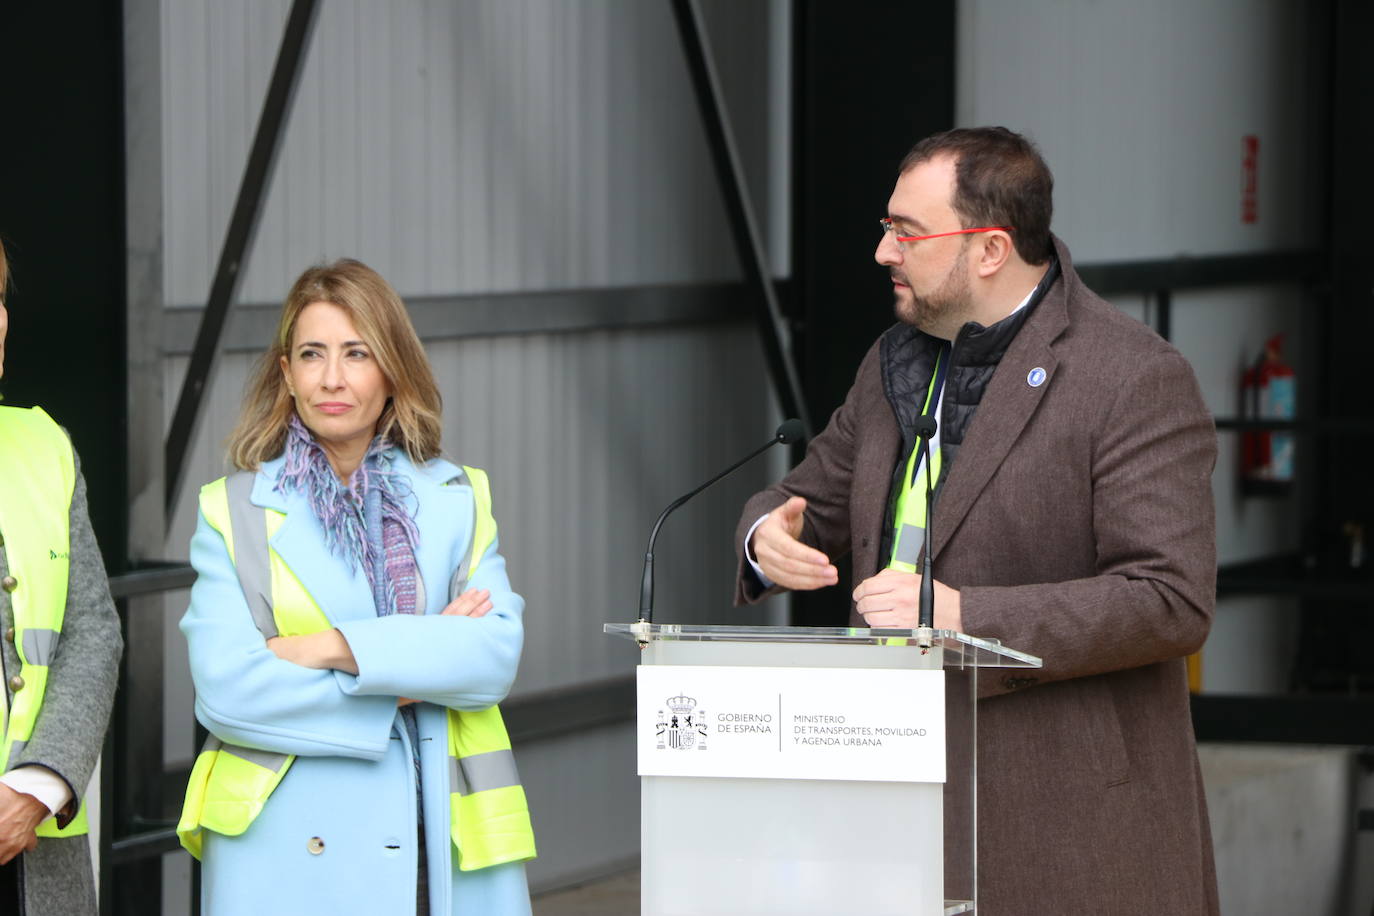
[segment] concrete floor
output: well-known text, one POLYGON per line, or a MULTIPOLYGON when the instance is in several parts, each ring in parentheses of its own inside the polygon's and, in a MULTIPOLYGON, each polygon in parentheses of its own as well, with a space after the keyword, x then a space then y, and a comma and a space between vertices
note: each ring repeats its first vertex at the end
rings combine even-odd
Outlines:
POLYGON ((533 899, 533 916, 638 916, 640 909, 640 871, 636 870, 576 887, 537 896, 533 899))

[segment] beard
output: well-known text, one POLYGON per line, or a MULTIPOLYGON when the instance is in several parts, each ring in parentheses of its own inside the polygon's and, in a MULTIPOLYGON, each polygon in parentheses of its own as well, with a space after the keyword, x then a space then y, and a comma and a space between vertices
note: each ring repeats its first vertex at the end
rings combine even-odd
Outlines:
POLYGON ((905 301, 899 293, 895 298, 894 311, 897 319, 935 336, 951 338, 963 323, 970 307, 971 291, 967 267, 961 255, 936 289, 924 296, 918 295, 904 273, 894 268, 890 271, 893 279, 905 285, 911 299, 905 301))

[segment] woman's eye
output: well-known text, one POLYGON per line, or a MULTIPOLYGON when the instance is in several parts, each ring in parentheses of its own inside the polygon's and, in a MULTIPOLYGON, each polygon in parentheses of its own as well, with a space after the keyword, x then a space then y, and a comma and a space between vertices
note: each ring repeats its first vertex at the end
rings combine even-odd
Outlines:
POLYGON ((366 350, 355 349, 348 351, 347 355, 351 358, 356 359, 366 359, 369 355, 366 350))
POLYGON ((299 358, 303 360, 316 359, 319 355, 319 351, 310 349, 300 351, 299 358))

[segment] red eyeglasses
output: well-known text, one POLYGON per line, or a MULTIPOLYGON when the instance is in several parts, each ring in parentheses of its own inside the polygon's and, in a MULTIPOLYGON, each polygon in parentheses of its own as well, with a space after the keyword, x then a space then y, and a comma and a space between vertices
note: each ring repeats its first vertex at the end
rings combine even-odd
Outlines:
POLYGON ((920 236, 902 235, 891 217, 880 218, 880 224, 885 232, 892 232, 899 248, 904 248, 904 243, 957 235, 997 231, 1013 232, 1013 227, 1000 226, 969 228, 948 232, 920 236))

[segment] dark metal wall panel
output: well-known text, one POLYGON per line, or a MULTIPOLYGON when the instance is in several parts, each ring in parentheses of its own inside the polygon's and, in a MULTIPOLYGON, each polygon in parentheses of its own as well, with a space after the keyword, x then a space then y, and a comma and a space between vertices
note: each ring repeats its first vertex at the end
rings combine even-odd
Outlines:
MULTIPOLYGON (((819 429, 843 400, 865 351, 893 320, 891 287, 886 270, 875 264, 872 256, 880 237, 876 220, 884 215, 900 159, 923 136, 954 126, 956 0, 915 3, 887 0, 860 5, 829 0, 796 3, 794 28, 794 172, 793 275, 796 293, 791 312, 799 324, 798 346, 807 401, 819 429)), ((795 596, 794 609, 797 624, 844 624, 849 598, 844 588, 795 596)), ((847 557, 841 564, 841 582, 848 581, 847 557)))
MULTIPOLYGON (((1329 369, 1324 392, 1332 416, 1372 417, 1367 376, 1369 343, 1374 339, 1374 287, 1370 275, 1371 256, 1363 239, 1374 202, 1374 190, 1369 181, 1369 152, 1374 146, 1374 121, 1369 114, 1374 95, 1374 77, 1368 61, 1368 37, 1374 27, 1374 6, 1354 0, 1334 0, 1333 8, 1330 145, 1331 183, 1328 194, 1331 284, 1330 289, 1331 319, 1324 342, 1329 369)), ((1323 503, 1356 511, 1346 519, 1330 518, 1325 521, 1334 526, 1347 519, 1364 523, 1367 537, 1374 528, 1374 480, 1370 479, 1367 449, 1347 447, 1342 440, 1333 440, 1323 455, 1323 503)))
POLYGON ((0 45, 5 61, 4 142, 0 145, 0 233, 8 251, 14 285, 5 301, 10 316, 1 391, 8 406, 41 405, 68 430, 84 462, 92 518, 108 565, 119 567, 125 557, 124 386, 124 318, 125 302, 122 54, 117 40, 121 27, 119 6, 94 0, 78 0, 71 4, 7 4, 0 45))
MULTIPOLYGON (((0 232, 8 250, 14 286, 6 300, 10 320, 0 389, 8 406, 40 405, 68 430, 83 462, 91 517, 108 569, 122 569, 130 549, 127 537, 125 313, 126 308, 124 134, 120 4, 78 0, 72 4, 7 4, 0 36, 0 52, 5 58, 4 142, 0 144, 0 232)), ((89 811, 96 833, 108 834, 129 821, 147 786, 141 783, 127 792, 92 792, 89 811)), ((139 759, 119 753, 103 761, 102 787, 138 784, 139 759)), ((160 686, 146 697, 156 703, 160 686)))

